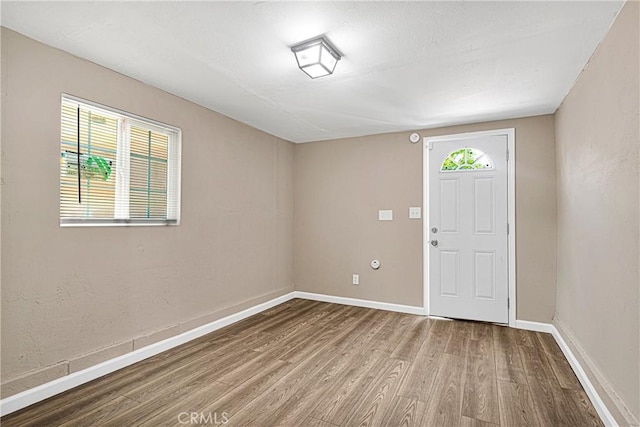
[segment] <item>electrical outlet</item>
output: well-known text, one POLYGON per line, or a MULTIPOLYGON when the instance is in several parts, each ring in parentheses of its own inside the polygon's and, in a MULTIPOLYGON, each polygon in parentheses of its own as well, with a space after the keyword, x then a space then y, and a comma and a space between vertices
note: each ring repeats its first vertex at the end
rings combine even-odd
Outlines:
POLYGON ((353 274, 352 280, 352 284, 355 285, 359 285, 359 274, 353 274))

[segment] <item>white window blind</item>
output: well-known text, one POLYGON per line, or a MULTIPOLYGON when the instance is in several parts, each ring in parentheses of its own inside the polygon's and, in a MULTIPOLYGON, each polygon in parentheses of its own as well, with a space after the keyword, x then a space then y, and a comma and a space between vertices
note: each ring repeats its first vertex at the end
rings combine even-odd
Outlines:
POLYGON ((175 224, 179 223, 180 179, 180 130, 172 127, 63 95, 61 109, 60 184, 60 225, 130 225, 175 224))

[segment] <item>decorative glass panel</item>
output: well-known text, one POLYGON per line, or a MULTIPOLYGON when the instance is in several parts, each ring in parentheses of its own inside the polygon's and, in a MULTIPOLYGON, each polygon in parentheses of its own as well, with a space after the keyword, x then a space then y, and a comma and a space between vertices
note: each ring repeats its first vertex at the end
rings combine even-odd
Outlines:
POLYGON ((446 157, 441 166, 441 171, 453 171, 472 170, 493 169, 494 165, 491 159, 486 154, 479 150, 474 148, 465 147, 455 150, 446 157))

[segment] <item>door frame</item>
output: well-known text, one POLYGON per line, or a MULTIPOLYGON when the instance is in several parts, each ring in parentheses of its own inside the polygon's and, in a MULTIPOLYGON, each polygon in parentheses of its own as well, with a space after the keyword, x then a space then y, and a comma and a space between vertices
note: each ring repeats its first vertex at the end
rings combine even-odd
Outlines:
POLYGON ((508 249, 508 312, 509 326, 515 327, 516 317, 516 245, 515 190, 515 127, 494 130, 462 133, 436 136, 423 138, 423 307, 425 315, 430 315, 429 294, 430 285, 429 274, 429 263, 431 247, 430 242, 430 234, 429 175, 430 145, 436 142, 443 141, 462 140, 485 136, 507 136, 507 193, 508 249))

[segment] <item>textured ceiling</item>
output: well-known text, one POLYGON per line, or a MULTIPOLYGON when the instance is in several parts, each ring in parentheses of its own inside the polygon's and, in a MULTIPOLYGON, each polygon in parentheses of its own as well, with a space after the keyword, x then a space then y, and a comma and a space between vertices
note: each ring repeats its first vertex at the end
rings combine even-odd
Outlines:
POLYGON ((135 78, 287 140, 301 142, 406 130, 550 113, 554 112, 612 23, 624 2, 253 2, 2 2, 1 24, 43 42, 135 78), (299 70, 289 46, 324 33, 344 55, 332 76, 312 80, 299 70))

